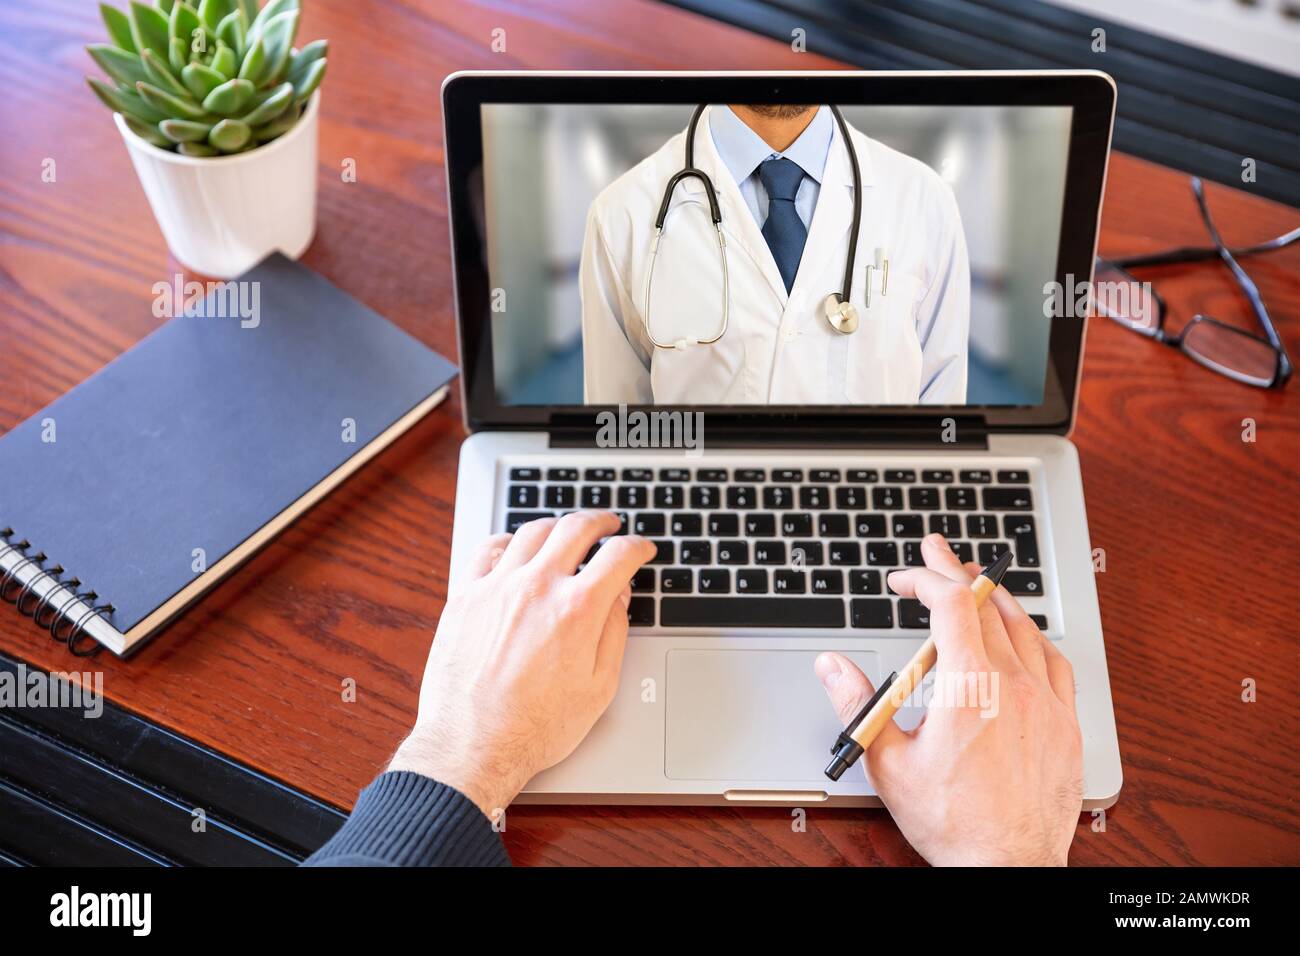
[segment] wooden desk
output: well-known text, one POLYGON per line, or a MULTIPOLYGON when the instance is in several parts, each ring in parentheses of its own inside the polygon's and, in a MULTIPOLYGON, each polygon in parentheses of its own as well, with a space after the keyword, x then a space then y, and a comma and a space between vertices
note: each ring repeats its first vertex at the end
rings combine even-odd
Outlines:
MULTIPOLYGON (((1071 858, 1078 864, 1300 863, 1300 814, 1297 810, 1297 489, 1300 485, 1300 386, 1266 393, 1227 382, 1173 353, 1101 321, 1091 326, 1077 431, 1095 546, 1106 549, 1106 571, 1098 580, 1126 781, 1103 834, 1081 822, 1071 858), (1258 682, 1258 703, 1240 702, 1244 678, 1258 682), (1257 421, 1258 441, 1240 440, 1246 417, 1257 421)), ((385 763, 414 716, 419 675, 444 598, 459 441, 460 403, 452 400, 381 456, 133 660, 98 657, 110 699, 343 808, 385 763), (356 679, 358 701, 342 703, 340 681, 356 679)), ((647 0, 534 0, 525 6, 421 0, 380 4, 311 0, 301 36, 333 40, 321 120, 319 234, 304 261, 433 347, 455 356, 438 87, 444 75, 461 68, 835 68, 837 64, 647 0), (356 160, 357 182, 345 184, 338 173, 345 158, 356 160), (490 52, 490 33, 506 28, 507 53, 490 52)), ((0 122, 4 174, 0 181, 0 431, 27 418, 154 329, 150 286, 175 272, 114 126, 81 78, 94 70, 80 45, 101 37, 95 6, 78 0, 0 4, 0 64, 8 97, 0 122), (57 182, 41 181, 46 157, 56 160, 57 182)), ((887 864, 920 862, 884 812, 810 810, 806 833, 794 833, 784 809, 518 808, 510 811, 506 843, 519 864, 887 864)), ((1111 164, 1102 251, 1120 253, 1205 241, 1184 175, 1118 155, 1111 164)), ((1197 310, 1245 320, 1245 306, 1221 268, 1166 269, 1159 286, 1179 319, 1197 310)), ((1254 242, 1296 225, 1300 212, 1213 184, 1209 199, 1231 242, 1254 242)), ((1300 247, 1248 264, 1299 358, 1300 247)), ((51 669, 69 667, 67 655, 17 615, 0 607, 0 650, 51 669)))

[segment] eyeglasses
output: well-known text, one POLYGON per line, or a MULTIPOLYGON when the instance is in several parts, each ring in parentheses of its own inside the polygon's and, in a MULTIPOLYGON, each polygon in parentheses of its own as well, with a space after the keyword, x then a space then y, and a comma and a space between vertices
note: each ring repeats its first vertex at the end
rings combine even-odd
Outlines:
POLYGON ((1292 365, 1282 341, 1266 309, 1256 285, 1238 263, 1237 258, 1284 248, 1300 238, 1300 228, 1254 246, 1230 249, 1225 246, 1207 207, 1201 179, 1192 177, 1191 186, 1203 221, 1213 241, 1212 247, 1185 247, 1155 254, 1112 259, 1097 258, 1093 289, 1096 311, 1135 332, 1181 350, 1186 355, 1211 370, 1245 384, 1261 388, 1280 388, 1291 377, 1292 365), (1167 305, 1148 283, 1140 283, 1128 270, 1145 267, 1206 261, 1218 259, 1225 263, 1246 297, 1265 334, 1261 336, 1198 313, 1176 334, 1165 331, 1167 305))

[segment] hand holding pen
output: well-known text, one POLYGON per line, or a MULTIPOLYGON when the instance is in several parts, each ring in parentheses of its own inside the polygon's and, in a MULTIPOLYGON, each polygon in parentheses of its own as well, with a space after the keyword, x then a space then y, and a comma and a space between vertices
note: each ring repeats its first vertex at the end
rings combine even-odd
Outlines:
MULTIPOLYGON (((931 535, 921 543, 926 568, 912 568, 890 574, 889 586, 903 597, 918 599, 930 609, 937 689, 975 688, 975 700, 955 701, 949 693, 936 693, 919 728, 906 732, 889 719, 866 749, 864 764, 871 782, 911 845, 933 864, 1063 864, 1082 805, 1082 741, 1074 707, 1073 669, 1005 589, 997 587, 981 608, 970 586, 981 568, 962 564, 939 535, 931 535)), ((854 663, 837 653, 820 655, 815 667, 843 723, 851 724, 875 691, 854 663)))

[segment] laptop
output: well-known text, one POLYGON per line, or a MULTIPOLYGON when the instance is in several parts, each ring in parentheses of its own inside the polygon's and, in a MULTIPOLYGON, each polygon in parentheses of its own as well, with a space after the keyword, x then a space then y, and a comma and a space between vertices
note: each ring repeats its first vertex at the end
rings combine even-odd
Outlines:
MULTIPOLYGON (((887 573, 919 563, 922 536, 940 531, 963 560, 986 563, 1010 547, 1016 558, 1004 582, 1074 667, 1085 754, 1085 809, 1113 805, 1122 777, 1079 462, 1072 442, 1090 282, 1113 122, 1115 84, 1102 72, 986 73, 455 73, 442 86, 455 296, 467 437, 460 456, 450 577, 453 588, 482 539, 538 518, 590 507, 616 511, 628 529, 655 541, 657 557, 633 579, 629 638, 617 697, 576 753, 529 782, 522 802, 726 805, 880 805, 860 765, 833 782, 823 774, 840 726, 812 669, 817 654, 832 649, 853 659, 877 686, 905 663, 929 633, 926 608, 889 591, 887 573)), ((898 715, 905 730, 925 712, 927 683, 898 715)))

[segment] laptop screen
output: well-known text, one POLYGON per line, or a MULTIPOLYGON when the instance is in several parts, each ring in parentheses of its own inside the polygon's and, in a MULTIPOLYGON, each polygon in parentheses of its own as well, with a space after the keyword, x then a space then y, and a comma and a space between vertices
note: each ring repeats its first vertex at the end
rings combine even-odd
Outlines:
POLYGON ((490 287, 491 356, 497 401, 501 406, 664 405, 755 406, 1036 406, 1044 400, 1052 309, 1071 303, 1070 289, 1055 291, 1073 108, 1054 105, 718 105, 706 106, 590 103, 486 103, 482 105, 482 243, 490 287), (686 132, 695 117, 688 172, 686 132))

